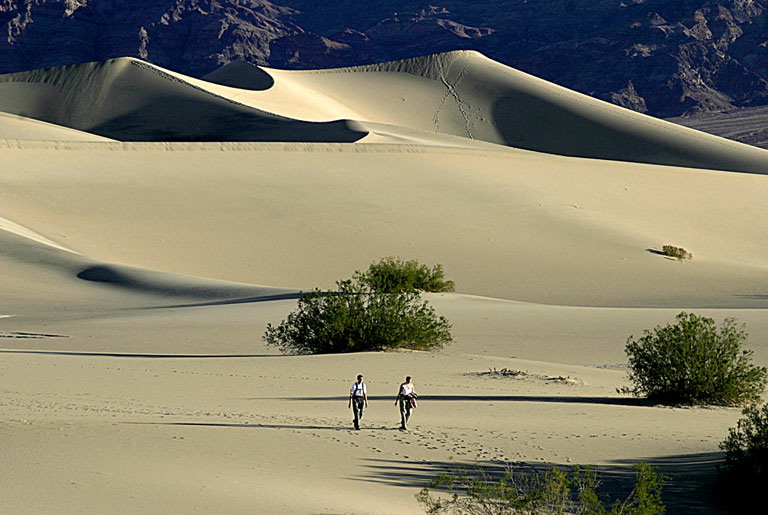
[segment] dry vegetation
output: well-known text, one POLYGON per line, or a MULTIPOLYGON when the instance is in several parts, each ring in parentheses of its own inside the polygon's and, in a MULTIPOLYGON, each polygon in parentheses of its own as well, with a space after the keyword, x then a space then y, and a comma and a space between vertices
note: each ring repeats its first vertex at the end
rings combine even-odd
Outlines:
POLYGON ((684 248, 671 245, 664 245, 662 248, 662 253, 667 256, 675 258, 680 261, 685 260, 689 260, 693 259, 693 254, 684 249, 684 248))

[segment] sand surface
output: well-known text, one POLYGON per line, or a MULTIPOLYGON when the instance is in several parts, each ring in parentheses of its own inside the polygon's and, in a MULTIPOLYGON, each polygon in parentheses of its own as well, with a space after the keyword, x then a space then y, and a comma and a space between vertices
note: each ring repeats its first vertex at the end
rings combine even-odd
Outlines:
POLYGON ((414 494, 440 471, 459 465, 526 471, 548 465, 597 464, 609 494, 626 495, 632 462, 650 461, 673 477, 664 494, 670 513, 712 513, 708 492, 721 456, 718 446, 741 415, 737 408, 647 406, 615 391, 626 383, 625 340, 686 310, 720 319, 731 315, 747 325, 756 364, 768 365, 768 152, 630 113, 541 82, 471 52, 354 69, 295 73, 235 66, 200 81, 128 59, 0 77, 0 160, 0 454, 7 469, 0 480, 4 513, 420 513, 414 494), (438 313, 452 320, 455 342, 439 353, 408 352, 284 357, 260 340, 267 323, 277 324, 294 308, 301 289, 326 288, 385 255, 443 264, 458 292, 426 296, 438 313), (421 399, 408 433, 399 431, 393 393, 406 374, 413 376, 421 399), (353 431, 345 396, 358 373, 364 374, 371 398, 361 431, 353 431), (685 247, 695 258, 681 263, 658 254, 665 243, 685 247))

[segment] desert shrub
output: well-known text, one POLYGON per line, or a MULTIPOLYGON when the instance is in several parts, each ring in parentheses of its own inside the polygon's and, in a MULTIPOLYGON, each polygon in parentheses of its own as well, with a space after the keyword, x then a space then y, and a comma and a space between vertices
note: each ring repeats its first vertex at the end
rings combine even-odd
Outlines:
POLYGON ((598 515, 618 514, 627 515, 648 515, 663 514, 665 507, 661 499, 662 485, 666 478, 656 472, 646 462, 634 466, 637 473, 634 488, 624 500, 615 500, 609 509, 604 506, 597 493, 599 483, 593 469, 576 467, 567 472, 555 467, 548 471, 529 476, 515 477, 509 470, 499 479, 493 480, 485 471, 479 470, 472 474, 463 471, 453 474, 442 473, 416 495, 418 501, 427 513, 466 515, 547 514, 558 515, 566 513, 598 515), (445 492, 448 496, 432 495, 429 487, 445 492))
POLYGON ((664 245, 662 248, 662 253, 668 256, 673 257, 679 260, 687 259, 689 260, 693 258, 692 253, 688 252, 684 248, 678 247, 671 245, 664 245))
POLYGON ((743 417, 737 423, 737 427, 729 429, 729 435, 719 446, 725 453, 725 465, 721 472, 733 483, 749 489, 756 486, 768 484, 768 403, 761 408, 756 405, 747 406, 742 412, 743 417))
POLYGON ((437 264, 430 268, 426 265, 421 264, 415 260, 404 261, 395 257, 388 257, 371 264, 366 272, 355 272, 355 279, 374 291, 382 293, 392 293, 419 290, 427 292, 445 292, 454 291, 454 282, 445 279, 442 265, 437 264))
POLYGON ((629 379, 633 387, 620 390, 658 402, 692 404, 739 405, 755 402, 766 387, 768 369, 751 364, 752 351, 743 349, 747 335, 742 326, 737 326, 734 318, 726 318, 718 329, 713 319, 682 312, 676 316, 676 323, 656 327, 653 331, 645 330, 643 336, 636 340, 630 335, 625 348, 629 361, 629 379))
POLYGON ((268 323, 263 339, 269 345, 277 347, 286 354, 344 353, 402 348, 420 350, 430 350, 442 347, 451 341, 451 325, 446 318, 435 314, 434 310, 426 301, 422 301, 418 292, 405 292, 389 294, 375 292, 353 280, 337 282, 338 291, 330 292, 317 290, 299 299, 297 309, 276 327, 268 323))

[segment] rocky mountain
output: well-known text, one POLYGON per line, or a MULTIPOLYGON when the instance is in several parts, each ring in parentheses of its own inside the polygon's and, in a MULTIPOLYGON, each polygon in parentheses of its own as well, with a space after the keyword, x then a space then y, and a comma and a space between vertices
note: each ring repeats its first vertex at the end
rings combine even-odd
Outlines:
POLYGON ((724 111, 768 104, 768 0, 433 0, 326 1, 313 0, 0 0, 0 73, 131 56, 194 76, 202 76, 236 59, 273 67, 294 69, 336 67, 399 59, 456 49, 475 49, 498 61, 575 90, 633 109, 662 117, 724 111))
POLYGON ((201 76, 231 61, 244 59, 259 64, 268 64, 271 42, 278 38, 303 33, 302 29, 291 20, 296 10, 261 0, 212 1, 208 0, 0 0, 0 22, 3 38, 0 42, 0 71, 7 72, 95 61, 124 56, 136 57, 194 76, 201 76))

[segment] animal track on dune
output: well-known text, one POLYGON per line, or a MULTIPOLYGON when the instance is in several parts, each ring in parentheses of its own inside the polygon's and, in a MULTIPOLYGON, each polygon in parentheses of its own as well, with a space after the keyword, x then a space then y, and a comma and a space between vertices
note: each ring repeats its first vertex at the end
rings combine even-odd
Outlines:
POLYGON ((440 131, 439 117, 449 97, 453 98, 456 103, 460 113, 463 117, 467 134, 470 139, 475 139, 472 131, 471 122, 463 101, 455 89, 464 77, 466 70, 466 63, 462 64, 462 68, 454 81, 448 82, 442 61, 437 60, 438 64, 440 76, 440 80, 446 89, 446 93, 442 98, 436 111, 433 120, 438 132, 440 131))

